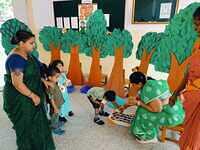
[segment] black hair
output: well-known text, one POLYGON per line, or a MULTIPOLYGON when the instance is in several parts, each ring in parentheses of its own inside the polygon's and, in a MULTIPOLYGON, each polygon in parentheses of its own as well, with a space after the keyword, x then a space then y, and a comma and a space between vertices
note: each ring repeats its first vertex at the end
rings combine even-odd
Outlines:
POLYGON ((145 75, 141 72, 136 72, 132 73, 129 77, 130 82, 133 84, 133 83, 137 84, 142 83, 143 85, 147 82, 145 81, 147 80, 145 75))
POLYGON ((64 66, 64 64, 62 60, 54 60, 54 61, 50 63, 49 67, 56 68, 58 64, 62 64, 60 65, 64 66))
POLYGON ((111 101, 111 102, 115 101, 116 95, 116 93, 114 91, 110 90, 109 90, 104 93, 104 97, 107 101, 111 101))
POLYGON ((193 18, 196 19, 200 19, 200 7, 198 7, 193 14, 193 18))
POLYGON ((40 73, 42 78, 46 79, 47 77, 48 71, 48 67, 45 63, 41 63, 40 68, 40 73))
POLYGON ((15 36, 13 36, 11 40, 11 44, 15 45, 20 43, 22 40, 22 42, 26 42, 28 40, 33 37, 35 37, 35 35, 28 31, 22 30, 20 30, 16 32, 15 36))
POLYGON ((47 77, 53 76, 57 74, 57 73, 61 73, 59 69, 56 67, 49 67, 47 73, 47 77))

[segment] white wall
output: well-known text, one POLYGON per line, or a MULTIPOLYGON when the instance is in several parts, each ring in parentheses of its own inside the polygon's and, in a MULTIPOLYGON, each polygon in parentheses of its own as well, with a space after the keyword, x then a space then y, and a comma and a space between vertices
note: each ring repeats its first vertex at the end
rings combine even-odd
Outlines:
POLYGON ((28 24, 27 12, 26 7, 26 0, 13 0, 13 5, 14 17, 15 17, 27 24, 28 24))
MULTIPOLYGON (((131 68, 139 64, 139 60, 136 60, 135 56, 137 45, 144 34, 151 31, 154 32, 161 32, 165 29, 165 24, 132 24, 131 25, 133 0, 126 0, 125 22, 125 28, 131 32, 133 38, 134 44, 133 54, 130 58, 126 59, 125 58, 124 67, 126 71, 126 76, 131 73, 131 68)), ((39 31, 43 26, 48 25, 54 25, 53 8, 53 0, 32 0, 33 13, 36 25, 36 27, 39 31)), ((24 1, 26 0, 15 0, 18 2, 14 5, 16 16, 17 17, 21 18, 20 19, 24 17, 25 22, 27 20, 26 16, 24 13, 24 1)), ((113 61, 113 57, 108 57, 104 59, 102 59, 101 63, 103 67, 103 72, 109 74, 112 68, 113 61)), ((89 71, 90 64, 91 60, 91 58, 81 55, 80 59, 81 59, 83 70, 83 72, 88 73, 89 71)), ((156 77, 154 78, 159 78, 166 79, 167 75, 163 73, 157 72, 154 70, 153 66, 150 66, 148 73, 150 75, 156 77)), ((179 4, 178 9, 179 10, 186 7, 188 5, 193 2, 200 2, 200 0, 179 0, 179 4)), ((41 59, 45 62, 49 62, 50 55, 46 52, 43 49, 41 45, 39 45, 41 59)), ((62 54, 64 55, 62 56, 66 66, 68 66, 69 59, 69 55, 65 54, 62 54)))

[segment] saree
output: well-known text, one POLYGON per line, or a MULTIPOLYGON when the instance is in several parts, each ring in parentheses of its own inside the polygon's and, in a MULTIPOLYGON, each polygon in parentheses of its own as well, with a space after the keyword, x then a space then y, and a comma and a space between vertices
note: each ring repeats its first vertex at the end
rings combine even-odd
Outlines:
POLYGON ((42 85, 38 63, 34 57, 28 56, 27 64, 23 72, 24 74, 23 81, 26 86, 33 92, 39 96, 41 101, 38 106, 34 106, 34 105, 31 99, 25 96, 18 92, 12 84, 11 77, 11 72, 7 70, 7 74, 5 76, 5 84, 4 88, 3 95, 4 102, 3 107, 13 125, 13 129, 15 130, 16 134, 16 142, 19 150, 55 150, 55 147, 49 125, 49 121, 47 119, 44 104, 45 97, 42 85))
MULTIPOLYGON (((158 136, 159 127, 164 126, 175 126, 181 124, 184 120, 184 111, 181 103, 178 99, 173 107, 172 107, 168 104, 164 105, 162 111, 160 112, 151 112, 144 108, 140 106, 137 108, 136 113, 136 117, 132 122, 130 130, 133 135, 142 140, 151 140, 158 136)), ((170 97, 171 93, 170 93, 167 81, 161 80, 149 80, 144 86, 141 90, 139 95, 141 100, 146 104, 158 99, 163 100, 170 97)))
POLYGON ((184 132, 181 136, 179 143, 180 147, 181 150, 200 150, 200 103, 200 43, 199 41, 199 46, 198 48, 192 56, 189 63, 188 76, 187 80, 188 79, 186 87, 186 91, 183 94, 185 100, 183 105, 184 105, 186 116, 183 126, 184 128, 184 132))

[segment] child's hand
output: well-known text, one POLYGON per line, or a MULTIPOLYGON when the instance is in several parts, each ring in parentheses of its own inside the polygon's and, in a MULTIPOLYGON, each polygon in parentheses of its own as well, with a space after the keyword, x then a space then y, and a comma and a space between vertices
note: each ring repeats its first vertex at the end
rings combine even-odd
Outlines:
POLYGON ((123 113, 125 109, 124 106, 121 106, 117 109, 121 112, 119 113, 123 113))
POLYGON ((59 114, 59 109, 58 108, 54 108, 54 114, 59 114))

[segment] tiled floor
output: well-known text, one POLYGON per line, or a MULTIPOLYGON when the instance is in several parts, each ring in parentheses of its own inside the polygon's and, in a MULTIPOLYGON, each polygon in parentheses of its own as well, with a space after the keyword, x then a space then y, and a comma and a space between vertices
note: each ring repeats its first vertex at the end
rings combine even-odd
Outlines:
MULTIPOLYGON (((55 136, 55 142, 58 150, 179 150, 178 146, 172 143, 168 142, 164 144, 163 143, 153 144, 138 144, 132 135, 130 135, 127 128, 117 126, 115 127, 111 127, 107 124, 103 126, 99 126, 95 125, 92 121, 93 111, 85 96, 86 95, 80 95, 77 91, 71 95, 75 116, 69 119, 68 123, 65 125, 66 133, 64 136, 55 136)), ((16 148, 15 138, 15 134, 11 127, 12 127, 10 122, 7 118, 6 114, 3 112, 2 107, 3 100, 2 99, 2 94, 0 94, 0 150, 15 150, 16 148)))

